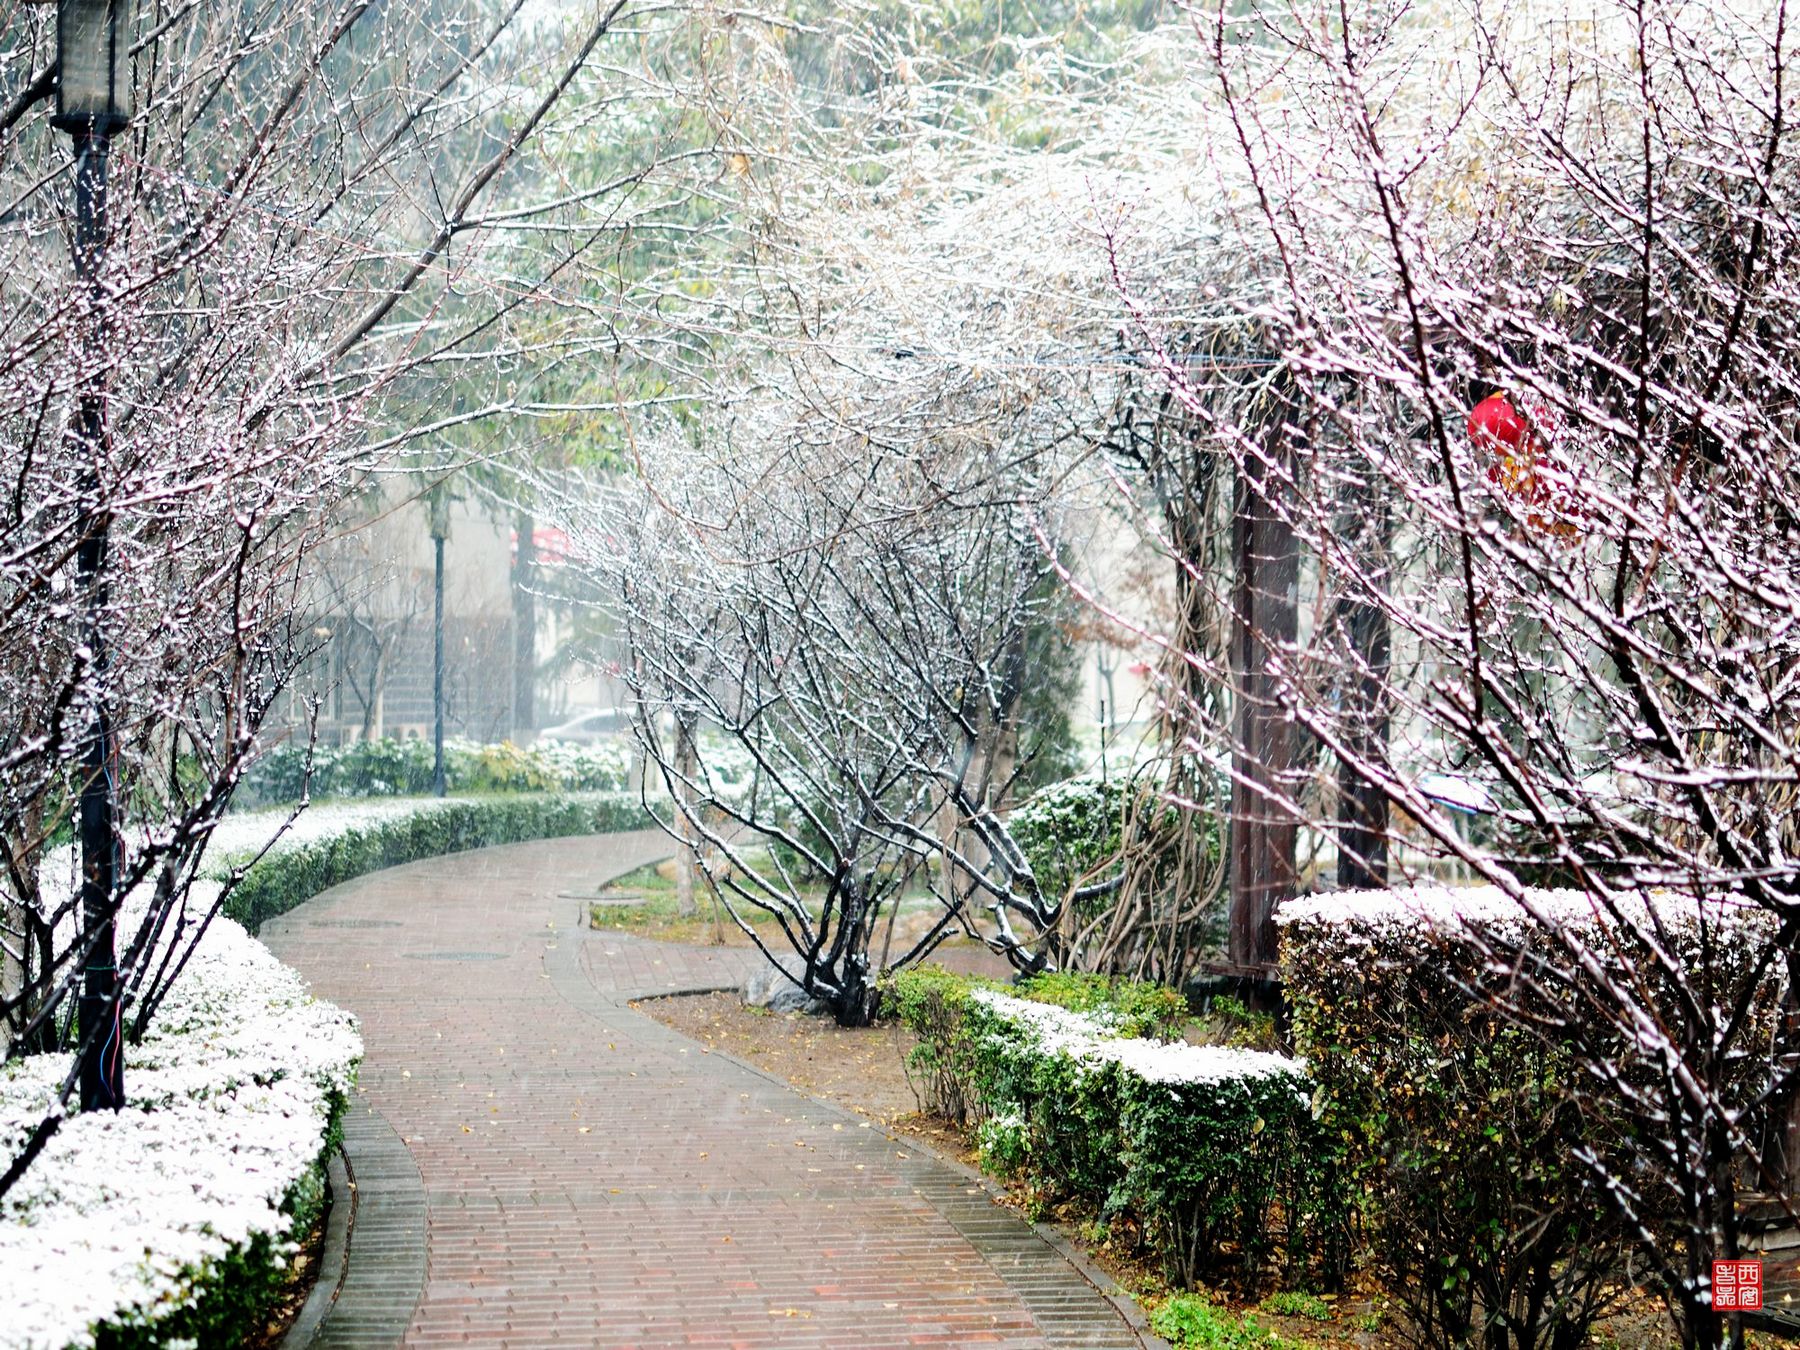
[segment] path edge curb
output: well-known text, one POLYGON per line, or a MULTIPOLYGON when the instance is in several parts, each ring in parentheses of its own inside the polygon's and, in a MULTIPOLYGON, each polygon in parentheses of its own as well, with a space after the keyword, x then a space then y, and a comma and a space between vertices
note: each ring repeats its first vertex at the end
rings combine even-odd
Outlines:
POLYGON ((427 1271, 428 1209, 423 1182, 412 1155, 392 1125, 358 1092, 353 1095, 344 1119, 342 1145, 331 1174, 333 1202, 319 1280, 292 1328, 280 1343, 281 1350, 326 1350, 330 1347, 371 1347, 400 1344, 424 1296, 427 1271), (335 1282, 327 1287, 334 1232, 342 1224, 342 1250, 335 1282))
POLYGON ((354 1223, 355 1189, 350 1184, 347 1164, 341 1144, 331 1152, 327 1165, 328 1206, 325 1235, 317 1278, 300 1311, 280 1342, 280 1350, 308 1350, 341 1291, 348 1264, 350 1231, 354 1223))
MULTIPOLYGON (((1150 1329, 1148 1316, 1143 1307, 1075 1243, 1054 1226, 1019 1216, 1040 1239, 1059 1253, 1119 1314, 1146 1350, 1173 1350, 1172 1346, 1150 1329)), ((921 1137, 889 1135, 911 1147, 918 1147, 934 1156, 940 1163, 982 1187, 992 1202, 1011 1213, 1018 1212, 1002 1202, 1005 1189, 985 1173, 921 1137)))

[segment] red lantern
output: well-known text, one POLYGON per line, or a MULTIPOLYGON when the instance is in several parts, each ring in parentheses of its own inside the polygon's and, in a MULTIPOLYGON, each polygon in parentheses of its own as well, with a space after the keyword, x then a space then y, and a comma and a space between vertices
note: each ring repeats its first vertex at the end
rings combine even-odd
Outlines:
POLYGON ((1518 451, 1528 432, 1527 424, 1504 394, 1495 393, 1482 400, 1470 412, 1468 420, 1468 434, 1479 448, 1492 450, 1518 451))
POLYGON ((1476 405, 1468 416, 1468 434, 1477 448, 1496 457, 1488 470, 1489 482, 1530 509, 1527 519, 1534 528, 1565 536, 1578 532, 1571 519, 1580 509, 1553 486, 1559 478, 1566 482, 1567 474, 1560 474, 1549 452, 1549 433, 1555 428, 1546 409, 1525 404, 1523 413, 1502 393, 1492 394, 1476 405), (1544 515, 1546 507, 1555 514, 1544 515))

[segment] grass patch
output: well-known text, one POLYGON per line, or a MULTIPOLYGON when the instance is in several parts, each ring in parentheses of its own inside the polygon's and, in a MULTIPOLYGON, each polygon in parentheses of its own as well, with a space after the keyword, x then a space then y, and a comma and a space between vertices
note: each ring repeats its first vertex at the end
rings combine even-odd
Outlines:
MULTIPOLYGON (((679 913, 672 860, 638 868, 602 887, 588 904, 589 924, 593 929, 623 932, 651 939, 681 943, 747 946, 750 941, 728 911, 710 895, 702 881, 695 888, 696 913, 685 917, 679 913)), ((765 940, 786 946, 776 914, 742 900, 734 900, 733 909, 765 940)), ((797 898, 815 917, 827 898, 824 886, 802 887, 797 898)), ((902 915, 912 915, 929 904, 928 892, 909 892, 901 898, 902 915)), ((769 865, 765 850, 751 849, 742 854, 748 866, 759 869, 769 865)), ((886 925, 887 909, 877 923, 886 925)), ((871 956, 879 956, 879 938, 871 956)))
MULTIPOLYGON (((605 885, 589 905, 589 923, 593 929, 622 932, 657 940, 698 944, 747 945, 748 939, 734 921, 701 886, 695 894, 696 914, 681 916, 670 862, 644 866, 605 885)), ((740 904, 739 911, 754 929, 780 937, 775 915, 754 906, 740 904)))
POLYGON ((1172 1297, 1153 1310, 1150 1316, 1151 1329, 1179 1350, 1307 1350, 1306 1343, 1289 1338, 1259 1323, 1254 1316, 1236 1314, 1217 1308, 1198 1295, 1185 1294, 1172 1297))
POLYGON ((1302 1291, 1280 1291, 1263 1300, 1262 1307, 1264 1311, 1277 1315, 1327 1323, 1332 1317, 1331 1309, 1324 1299, 1315 1294, 1302 1291))

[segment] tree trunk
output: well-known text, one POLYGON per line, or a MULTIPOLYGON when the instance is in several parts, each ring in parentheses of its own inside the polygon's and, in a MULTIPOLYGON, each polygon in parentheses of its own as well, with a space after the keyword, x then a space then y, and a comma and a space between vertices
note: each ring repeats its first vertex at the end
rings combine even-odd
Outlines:
POLYGON ((696 888, 697 874, 696 836, 693 823, 688 813, 690 795, 686 786, 698 773, 697 741, 692 719, 677 713, 676 718, 676 752, 675 757, 676 781, 675 824, 683 846, 675 854, 677 914, 687 917, 697 914, 696 888))
MULTIPOLYGON (((1352 602, 1342 616, 1354 669, 1346 671, 1343 708, 1345 713, 1344 737, 1351 755, 1373 765, 1385 765, 1389 727, 1385 684, 1389 655, 1389 635, 1386 615, 1373 606, 1352 602)), ((1347 889, 1384 888, 1387 877, 1388 802, 1385 792, 1346 757, 1339 764, 1338 886, 1347 889)))
POLYGON ((1275 906, 1296 892, 1296 824, 1292 813, 1274 799, 1292 794, 1296 727, 1281 706, 1278 681, 1269 666, 1297 635, 1298 546, 1293 531, 1272 506, 1270 495, 1284 490, 1275 466, 1288 470, 1292 462, 1279 427, 1271 432, 1267 459, 1248 458, 1238 476, 1233 517, 1234 584, 1232 637, 1234 777, 1230 831, 1230 887, 1229 958, 1239 967, 1268 967, 1276 960, 1275 906))
POLYGON ((8 1019, 8 1041, 27 1023, 35 1011, 33 999, 25 997, 32 967, 31 954, 35 935, 32 923, 32 896, 19 893, 12 880, 13 874, 28 880, 36 877, 40 858, 41 804, 34 799, 22 810, 18 838, 6 841, 12 858, 9 875, 0 881, 0 998, 5 1001, 19 1000, 8 1019))
POLYGON ((535 682, 537 673, 536 644, 537 628, 535 602, 536 560, 533 515, 522 510, 516 514, 515 526, 517 541, 511 579, 515 645, 514 650, 512 738, 516 744, 526 744, 536 735, 535 682))
POLYGON ((866 972, 854 973, 846 980, 841 996, 831 1004, 835 1023, 846 1028, 863 1028, 873 1025, 880 1002, 879 991, 875 983, 866 978, 866 972))
POLYGON ((368 697, 364 700, 364 714, 361 733, 363 741, 381 737, 383 731, 383 701, 385 678, 385 651, 383 646, 377 643, 374 647, 374 660, 368 697))

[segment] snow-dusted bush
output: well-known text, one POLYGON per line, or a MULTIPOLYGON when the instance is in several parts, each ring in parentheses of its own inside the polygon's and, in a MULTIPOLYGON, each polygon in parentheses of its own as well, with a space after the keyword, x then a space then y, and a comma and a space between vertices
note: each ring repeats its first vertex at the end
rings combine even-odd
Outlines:
MULTIPOLYGON (((1293 1034, 1318 1083, 1321 1116, 1352 1186, 1368 1200, 1365 1230, 1388 1287, 1402 1299, 1427 1344, 1481 1343, 1490 1330, 1509 1346, 1576 1345, 1613 1292, 1634 1228, 1602 1190, 1606 1176, 1639 1178, 1627 1208, 1652 1231, 1679 1203, 1628 1157, 1653 1146, 1618 1119, 1618 1094, 1667 1070, 1659 1027, 1677 1024, 1667 1003, 1706 986, 1727 1007, 1740 998, 1749 1029, 1737 1044, 1769 1047, 1777 1025, 1780 985, 1775 973, 1755 964, 1770 942, 1775 920, 1764 912, 1727 903, 1531 890, 1516 899, 1494 888, 1422 888, 1332 895, 1288 903, 1277 914, 1293 1034), (1617 1004, 1623 990, 1644 1009, 1629 1036, 1595 1009, 1617 1004), (1583 1068, 1604 1062, 1617 1081, 1596 1093, 1583 1068)), ((1720 1065, 1721 1073, 1753 1079, 1767 1069, 1743 1053, 1720 1065)), ((1732 1123, 1757 1138, 1755 1121, 1732 1123)))
POLYGON ((1327 1155, 1314 1125, 1306 1065, 1281 1055, 1153 1038, 1145 1031, 1171 1036, 1181 1024, 1145 987, 1095 980, 1084 995, 1079 978, 1041 979, 1014 992, 941 972, 917 971, 895 978, 892 1002, 922 1039, 909 1067, 921 1072, 939 1102, 955 1102, 976 1124, 985 1162, 1025 1183, 1041 1198, 1075 1201, 1108 1217, 1129 1213, 1172 1279, 1186 1284, 1232 1260, 1256 1265, 1283 1244, 1295 1258, 1343 1223, 1343 1203, 1316 1162, 1327 1155), (1085 1010, 1035 1000, 1040 992, 1085 1010))
MULTIPOLYGON (((340 808, 330 815, 337 827, 290 844, 287 837, 247 871, 226 900, 225 912, 252 929, 332 886, 379 869, 474 848, 614 830, 648 827, 654 823, 635 794, 621 793, 527 794, 466 799, 428 799, 404 804, 378 804, 388 809, 340 808)), ((228 853, 213 870, 222 874, 237 859, 228 853)), ((315 807, 301 814, 298 824, 314 816, 315 807)))
POLYGON ((1116 861, 1120 852, 1123 820, 1129 784, 1124 779, 1081 776, 1043 787, 1014 809, 1008 820, 1008 829, 1030 863, 1042 887, 1050 894, 1061 896, 1116 861))
POLYGON ((1189 1019, 1185 999, 1176 991, 1159 986, 1089 974, 1045 973, 1011 987, 931 966, 912 966, 890 975, 883 984, 884 1010, 904 1023, 919 1039, 905 1060, 909 1078, 925 1110, 958 1123, 978 1122, 987 1112, 980 1077, 982 1071, 967 1015, 970 997, 976 990, 1009 991, 1029 1000, 1088 1015, 1086 1026, 1103 1020, 1115 1035, 1176 1038, 1189 1019))
POLYGON ((532 747, 532 751, 558 779, 556 786, 568 791, 615 791, 628 789, 632 758, 631 745, 623 739, 584 745, 547 739, 532 747))
MULTIPOLYGON (((130 1060, 126 1109, 69 1116, 0 1205, 0 1347, 91 1346, 102 1332, 108 1344, 219 1343, 244 1331, 293 1248, 292 1241, 322 1203, 322 1162, 363 1049, 352 1017, 308 995, 299 978, 233 922, 213 922, 130 1060)), ((24 1058, 0 1068, 0 1138, 11 1156, 54 1099, 71 1057, 60 1053, 24 1058)))
POLYGON ((1182 767, 1181 787, 1172 789, 1168 762, 1150 761, 1107 774, 1077 776, 1042 787, 1015 808, 1007 818, 1007 829, 1046 895, 1069 901, 1078 922, 1068 924, 1056 940, 1055 959, 1061 965, 1113 971, 1155 972, 1155 977, 1178 983, 1209 941, 1203 934, 1217 922, 1215 908, 1203 902, 1223 880, 1221 815, 1213 809, 1193 809, 1193 801, 1220 802, 1230 799, 1229 780, 1196 761, 1182 767), (1200 785, 1211 775, 1211 789, 1200 785))
POLYGON ((1282 1246, 1300 1259, 1323 1229, 1341 1223, 1341 1206, 1312 1164, 1320 1153, 1310 1102, 1311 1086, 1304 1063, 1275 1053, 1120 1036, 1117 1019, 1103 1012, 1079 1013, 977 988, 969 997, 968 1023, 987 1109, 1023 1117, 1022 1177, 1043 1194, 1076 1199, 1106 1214, 1130 1213, 1170 1279, 1185 1286, 1232 1263, 1254 1269, 1282 1246))
MULTIPOLYGON (((314 799, 402 797, 430 793, 433 784, 434 750, 429 741, 380 738, 337 747, 284 744, 262 754, 245 774, 239 789, 239 801, 251 805, 298 801, 303 789, 314 799)), ((451 793, 575 791, 613 791, 627 788, 631 751, 623 741, 584 745, 549 740, 526 748, 507 742, 484 744, 455 737, 445 743, 446 784, 451 793)))

